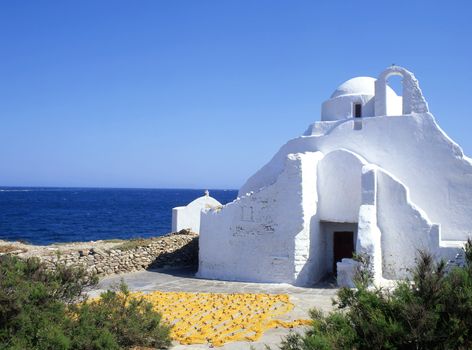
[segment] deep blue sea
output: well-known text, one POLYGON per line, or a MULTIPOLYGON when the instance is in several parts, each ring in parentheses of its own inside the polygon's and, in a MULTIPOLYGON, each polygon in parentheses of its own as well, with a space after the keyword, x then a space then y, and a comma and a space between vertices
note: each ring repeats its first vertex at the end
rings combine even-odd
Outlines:
MULTIPOLYGON (((171 229, 172 208, 178 206, 185 205, 204 194, 204 190, 176 189, 112 189, 90 188, 26 188, 0 187, 0 239, 7 240, 21 240, 34 244, 48 244, 56 242, 63 242, 86 241, 117 238, 131 238, 157 236, 169 233, 171 229)), ((237 190, 210 190, 210 195, 225 204, 237 198, 237 190)))

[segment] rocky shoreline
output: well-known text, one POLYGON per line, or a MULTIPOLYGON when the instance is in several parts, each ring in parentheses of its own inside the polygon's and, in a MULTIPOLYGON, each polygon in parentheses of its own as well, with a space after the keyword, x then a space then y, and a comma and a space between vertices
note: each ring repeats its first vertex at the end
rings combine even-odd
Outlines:
POLYGON ((154 238, 142 239, 78 242, 63 244, 55 244, 44 246, 37 246, 16 242, 0 241, 0 254, 12 254, 22 258, 37 257, 52 269, 58 264, 82 266, 88 271, 103 276, 142 270, 150 268, 177 267, 187 267, 191 266, 197 268, 198 264, 198 234, 187 230, 181 231, 154 238))

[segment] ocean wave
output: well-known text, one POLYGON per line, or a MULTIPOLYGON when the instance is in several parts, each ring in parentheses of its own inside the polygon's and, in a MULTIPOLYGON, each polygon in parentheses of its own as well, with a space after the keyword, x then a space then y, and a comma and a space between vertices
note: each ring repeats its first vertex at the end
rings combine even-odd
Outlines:
POLYGON ((33 190, 25 189, 0 189, 0 192, 30 192, 33 190))

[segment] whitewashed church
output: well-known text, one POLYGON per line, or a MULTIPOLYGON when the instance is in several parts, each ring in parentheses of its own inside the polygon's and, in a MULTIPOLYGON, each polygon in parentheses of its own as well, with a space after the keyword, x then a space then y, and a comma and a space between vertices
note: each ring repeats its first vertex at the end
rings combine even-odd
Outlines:
POLYGON ((371 254, 376 282, 402 278, 413 264, 418 249, 426 249, 447 260, 455 257, 472 230, 472 160, 464 155, 462 149, 441 130, 430 112, 417 80, 411 72, 399 66, 391 66, 377 78, 357 77, 342 83, 321 106, 321 121, 311 124, 303 135, 287 142, 268 163, 252 176, 241 188, 237 199, 221 208, 201 211, 198 276, 213 279, 265 282, 282 282, 300 285, 311 285, 327 276, 338 273, 338 283, 349 285, 353 267, 352 252, 371 254), (403 96, 398 96, 388 85, 388 78, 394 75, 402 76, 403 96))

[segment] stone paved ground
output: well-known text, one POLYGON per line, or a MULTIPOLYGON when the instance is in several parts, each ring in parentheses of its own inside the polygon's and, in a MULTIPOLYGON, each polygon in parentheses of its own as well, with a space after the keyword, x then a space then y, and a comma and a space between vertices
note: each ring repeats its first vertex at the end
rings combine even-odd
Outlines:
MULTIPOLYGON (((291 320, 303 318, 308 318, 308 310, 315 307, 327 312, 333 309, 332 302, 337 290, 328 284, 307 288, 296 287, 286 284, 266 284, 222 281, 199 279, 194 277, 192 271, 181 269, 169 269, 165 270, 143 271, 105 277, 100 282, 97 289, 90 293, 93 297, 116 284, 122 279, 127 283, 131 291, 152 292, 150 291, 195 292, 234 293, 261 293, 288 294, 295 307, 290 313, 279 319, 285 320, 291 320)), ((277 350, 282 337, 288 334, 289 329, 280 328, 268 330, 258 342, 238 342, 228 343, 217 349, 234 350, 241 350, 253 348, 257 350, 265 348, 266 344, 277 350)), ((192 349, 209 349, 210 345, 181 345, 177 343, 171 348, 175 350, 192 349)), ((304 331, 300 327, 294 331, 304 331)))

